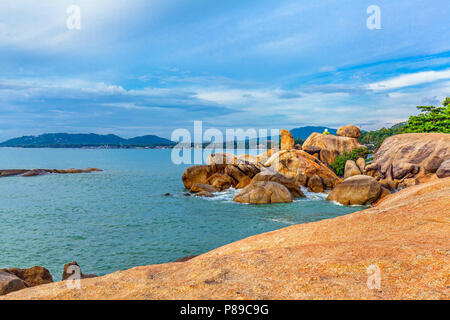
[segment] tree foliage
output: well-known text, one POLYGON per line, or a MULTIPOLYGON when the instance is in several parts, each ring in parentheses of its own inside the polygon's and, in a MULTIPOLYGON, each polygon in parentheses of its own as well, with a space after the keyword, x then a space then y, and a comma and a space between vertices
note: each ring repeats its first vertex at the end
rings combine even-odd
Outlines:
POLYGON ((343 154, 336 157, 334 162, 330 165, 331 169, 339 176, 343 176, 344 174, 345 168, 345 164, 347 160, 351 160, 355 161, 359 158, 364 158, 365 160, 370 153, 369 149, 363 148, 359 148, 349 152, 344 152, 343 154))

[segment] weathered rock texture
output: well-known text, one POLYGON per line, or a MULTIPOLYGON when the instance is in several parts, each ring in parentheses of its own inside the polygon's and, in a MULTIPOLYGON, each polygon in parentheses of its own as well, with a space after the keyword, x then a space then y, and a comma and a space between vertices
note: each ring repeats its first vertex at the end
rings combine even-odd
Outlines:
POLYGON ((324 188, 331 189, 341 182, 341 179, 335 175, 336 174, 315 157, 301 150, 296 150, 294 149, 289 151, 283 150, 272 155, 264 165, 271 168, 287 177, 295 178, 300 175, 302 175, 310 179, 315 175, 319 176, 322 179, 324 188))
POLYGON ((380 147, 374 154, 372 164, 366 167, 366 174, 374 177, 382 183, 386 187, 393 189, 411 186, 420 183, 436 179, 436 172, 444 161, 450 159, 450 134, 438 133, 410 133, 408 134, 401 134, 390 137, 385 140, 380 147))
POLYGON ((361 171, 355 162, 356 161, 351 160, 347 160, 345 165, 344 174, 344 179, 345 179, 349 177, 357 175, 361 175, 362 173, 361 171))
POLYGON ((355 138, 338 136, 328 134, 312 133, 302 145, 303 150, 307 150, 311 152, 320 148, 319 159, 323 162, 329 165, 333 163, 335 159, 338 155, 342 155, 344 151, 346 152, 350 152, 355 149, 360 148, 365 148, 357 142, 359 141, 355 138))
POLYGON ((271 170, 266 169, 259 173, 252 179, 252 183, 258 181, 271 181, 276 182, 285 186, 291 193, 294 198, 305 197, 304 193, 301 190, 300 185, 300 181, 296 179, 292 178, 288 178, 278 173, 271 170))
POLYGON ((20 290, 26 288, 26 285, 24 281, 13 274, 3 271, 0 270, 0 296, 3 295, 7 294, 14 291, 20 290))
POLYGON ((0 297, 0 299, 450 299, 449 291, 450 257, 448 237, 450 233, 450 177, 411 187, 387 196, 376 205, 366 210, 322 221, 297 225, 247 238, 212 251, 185 262, 170 263, 139 267, 106 275, 98 278, 81 280, 81 290, 69 289, 63 281, 22 290, 0 297), (374 267, 380 270, 380 289, 370 289, 366 284, 374 267))
POLYGON ((283 150, 289 150, 294 149, 295 141, 292 135, 288 130, 282 129, 280 131, 280 149, 283 150))
POLYGON ((34 266, 34 267, 23 269, 18 268, 0 269, 0 271, 7 272, 16 276, 25 282, 28 287, 32 287, 53 282, 53 278, 48 269, 40 266, 34 266))
POLYGON ((436 174, 438 178, 442 178, 449 177, 450 175, 450 159, 448 160, 443 161, 436 172, 436 174))
POLYGON ((242 203, 257 204, 284 203, 293 201, 293 197, 290 191, 283 185, 279 183, 271 181, 256 181, 251 183, 246 187, 239 192, 233 199, 233 201, 242 203))
POLYGON ((381 194, 382 190, 382 186, 377 180, 372 177, 363 175, 356 175, 350 177, 346 179, 334 189, 330 193, 327 198, 327 200, 332 201, 336 201, 342 204, 347 205, 366 205, 371 204, 377 201, 381 194))
POLYGON ((358 138, 361 134, 360 129, 354 125, 348 125, 338 128, 336 135, 340 136, 355 138, 358 138))

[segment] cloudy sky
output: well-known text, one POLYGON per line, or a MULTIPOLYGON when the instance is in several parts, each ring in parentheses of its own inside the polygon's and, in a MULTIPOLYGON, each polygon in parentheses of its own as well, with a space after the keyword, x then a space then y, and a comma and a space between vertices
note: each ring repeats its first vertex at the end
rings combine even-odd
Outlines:
POLYGON ((194 120, 203 120, 204 127, 227 128, 291 128, 308 125, 324 125, 332 127, 353 123, 367 130, 388 126, 404 120, 416 112, 416 105, 439 104, 450 92, 450 25, 448 14, 450 7, 448 0, 419 1, 415 0, 357 0, 351 1, 213 0, 1 0, 0 8, 0 139, 51 132, 80 132, 113 133, 126 137, 148 134, 170 137, 172 130, 179 128, 191 129, 194 120), (371 4, 381 8, 381 29, 368 30, 366 20, 370 15, 366 11, 371 4), (82 28, 73 30, 67 27, 69 5, 79 5, 82 28))

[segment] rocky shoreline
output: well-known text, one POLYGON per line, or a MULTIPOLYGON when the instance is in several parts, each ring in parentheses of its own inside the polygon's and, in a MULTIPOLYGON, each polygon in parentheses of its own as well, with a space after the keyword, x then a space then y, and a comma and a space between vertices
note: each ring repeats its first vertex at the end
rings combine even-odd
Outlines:
MULTIPOLYGON (((236 156, 224 153, 211 155, 206 165, 192 166, 181 175, 184 186, 197 196, 213 197, 215 193, 232 187, 241 190, 232 201, 253 204, 291 202, 296 198, 304 197, 301 186, 312 192, 330 191, 327 200, 347 205, 373 204, 369 209, 331 219, 297 225, 240 240, 199 256, 189 256, 170 263, 138 267, 98 277, 94 275, 82 275, 80 291, 69 288, 64 281, 54 283, 46 268, 14 269, 0 270, 0 295, 8 292, 1 299, 449 299, 450 277, 448 235, 450 231, 450 135, 433 133, 403 134, 388 138, 374 154, 372 163, 367 164, 364 158, 347 161, 343 177, 338 177, 329 167, 332 161, 344 152, 362 147, 356 142, 360 130, 352 125, 339 128, 337 135, 313 133, 300 148, 295 146, 292 136, 287 130, 281 130, 281 150, 272 149, 258 156, 236 156), (368 273, 375 268, 379 271, 381 286, 374 289, 368 285, 368 273)), ((16 175, 33 175, 33 169, 22 172, 15 170, 16 175)), ((61 172, 44 170, 45 173, 69 173, 61 172)), ((66 264, 63 279, 67 279, 66 264)))
POLYGON ((0 169, 0 177, 20 176, 25 177, 37 176, 49 174, 53 174, 57 173, 57 174, 80 173, 86 173, 104 171, 97 168, 92 168, 90 167, 85 169, 77 169, 73 168, 69 169, 4 169, 0 169))
POLYGON ((450 198, 450 177, 406 188, 394 194, 388 195, 369 209, 339 217, 311 223, 296 225, 240 240, 183 262, 179 262, 137 267, 95 278, 81 280, 81 290, 69 288, 64 280, 21 290, 0 297, 0 299, 202 299, 449 299, 450 275, 448 236, 450 229, 450 210, 448 206, 450 198), (380 271, 380 289, 367 286, 373 267, 380 271))

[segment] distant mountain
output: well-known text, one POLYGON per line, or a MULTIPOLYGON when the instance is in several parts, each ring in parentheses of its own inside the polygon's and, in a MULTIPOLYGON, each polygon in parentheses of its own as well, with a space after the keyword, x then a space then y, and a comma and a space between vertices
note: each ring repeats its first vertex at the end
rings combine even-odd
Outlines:
POLYGON ((170 140, 153 135, 149 135, 128 139, 122 138, 114 134, 102 135, 90 133, 91 134, 79 134, 57 133, 50 133, 37 136, 25 136, 8 140, 0 144, 0 147, 52 147, 56 148, 73 147, 99 147, 103 146, 114 147, 145 147, 168 146, 175 144, 170 140))
POLYGON ((335 135, 337 131, 337 129, 330 128, 321 126, 304 126, 306 127, 302 127, 291 129, 290 131, 294 138, 295 139, 299 139, 305 140, 309 137, 311 133, 315 132, 322 133, 326 130, 327 128, 330 133, 331 134, 335 135))

